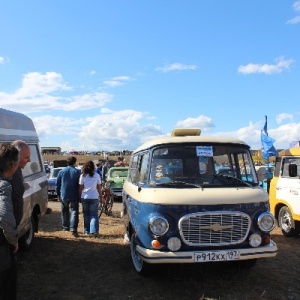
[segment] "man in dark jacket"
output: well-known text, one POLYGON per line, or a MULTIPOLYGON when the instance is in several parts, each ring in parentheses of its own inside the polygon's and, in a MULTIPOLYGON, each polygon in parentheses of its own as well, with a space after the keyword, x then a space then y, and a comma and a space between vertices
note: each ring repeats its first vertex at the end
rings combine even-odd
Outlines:
MULTIPOLYGON (((14 175, 10 181, 12 188, 12 195, 11 193, 15 220, 18 227, 20 223, 23 216, 23 195, 25 190, 24 186, 24 182, 23 178, 22 171, 28 162, 30 162, 30 157, 31 153, 30 148, 28 144, 21 140, 17 140, 12 143, 13 147, 14 145, 19 151, 19 157, 20 157, 19 161, 18 168, 14 175)), ((17 264, 17 257, 15 252, 11 252, 11 264, 9 272, 9 286, 8 290, 10 294, 8 295, 9 299, 17 299, 17 283, 18 279, 17 264)))
POLYGON ((58 200, 61 201, 61 215, 63 230, 66 231, 71 231, 73 236, 78 237, 78 233, 77 231, 79 219, 78 210, 79 212, 79 184, 80 170, 76 169, 75 165, 77 160, 73 155, 67 159, 68 165, 67 167, 61 170, 58 174, 56 182, 56 189, 58 200))

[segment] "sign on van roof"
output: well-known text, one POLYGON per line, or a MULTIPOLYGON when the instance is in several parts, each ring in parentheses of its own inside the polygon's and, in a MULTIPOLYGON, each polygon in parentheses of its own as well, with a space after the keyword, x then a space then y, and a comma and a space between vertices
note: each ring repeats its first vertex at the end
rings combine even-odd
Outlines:
POLYGON ((0 141, 5 141, 10 142, 19 139, 24 140, 27 142, 39 142, 36 130, 32 121, 29 117, 23 114, 15 112, 0 108, 0 141))

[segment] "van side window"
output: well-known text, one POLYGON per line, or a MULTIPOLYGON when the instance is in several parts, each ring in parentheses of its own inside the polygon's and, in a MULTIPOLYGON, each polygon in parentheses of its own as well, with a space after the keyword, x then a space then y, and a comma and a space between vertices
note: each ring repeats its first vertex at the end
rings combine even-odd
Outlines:
POLYGON ((26 164, 25 168, 22 171, 23 177, 25 177, 39 173, 43 171, 44 170, 43 167, 42 163, 40 159, 38 146, 36 145, 29 145, 31 151, 30 162, 26 164))
POLYGON ((140 167, 139 178, 139 182, 144 183, 145 183, 147 179, 146 175, 147 173, 147 169, 149 158, 149 153, 145 153, 145 154, 141 156, 140 167))
POLYGON ((292 164, 296 164, 297 166, 297 176, 300 176, 300 158, 284 158, 282 164, 282 177, 289 177, 289 165, 292 164))
POLYGON ((128 180, 133 183, 135 183, 137 182, 138 160, 138 155, 134 155, 131 160, 131 164, 129 170, 128 176, 128 180))

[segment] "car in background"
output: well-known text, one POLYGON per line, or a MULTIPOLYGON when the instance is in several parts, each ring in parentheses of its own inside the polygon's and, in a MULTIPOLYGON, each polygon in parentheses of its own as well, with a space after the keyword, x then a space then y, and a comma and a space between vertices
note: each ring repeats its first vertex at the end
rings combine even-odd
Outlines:
POLYGON ((65 167, 59 167, 55 168, 51 168, 50 173, 48 180, 48 199, 50 199, 57 198, 56 187, 56 183, 57 177, 59 173, 65 167))
POLYGON ((108 171, 105 179, 106 183, 110 181, 113 181, 112 185, 110 185, 110 190, 114 197, 114 200, 120 199, 121 201, 122 197, 123 185, 126 179, 127 179, 128 171, 128 167, 111 167, 108 171))
POLYGON ((47 175, 48 177, 50 173, 50 167, 48 163, 44 162, 44 168, 47 175))

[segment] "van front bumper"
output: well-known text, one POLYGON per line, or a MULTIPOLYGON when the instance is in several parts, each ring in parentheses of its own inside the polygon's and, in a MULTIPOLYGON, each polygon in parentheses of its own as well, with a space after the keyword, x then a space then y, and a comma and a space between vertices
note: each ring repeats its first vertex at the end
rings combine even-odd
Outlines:
MULTIPOLYGON (((195 256, 202 252, 200 250, 195 251, 173 252, 164 252, 157 250, 148 249, 137 245, 136 250, 139 255, 145 262, 154 264, 173 263, 197 263, 200 261, 196 261, 195 256)), ((276 243, 272 239, 268 245, 262 246, 255 248, 229 249, 223 249, 213 250, 213 252, 223 252, 235 250, 239 250, 239 259, 235 260, 225 260, 228 261, 237 261, 254 259, 261 258, 276 257, 278 249, 276 243)), ((220 261, 219 259, 215 261, 220 261)), ((204 252, 208 251, 203 251, 204 252)))

